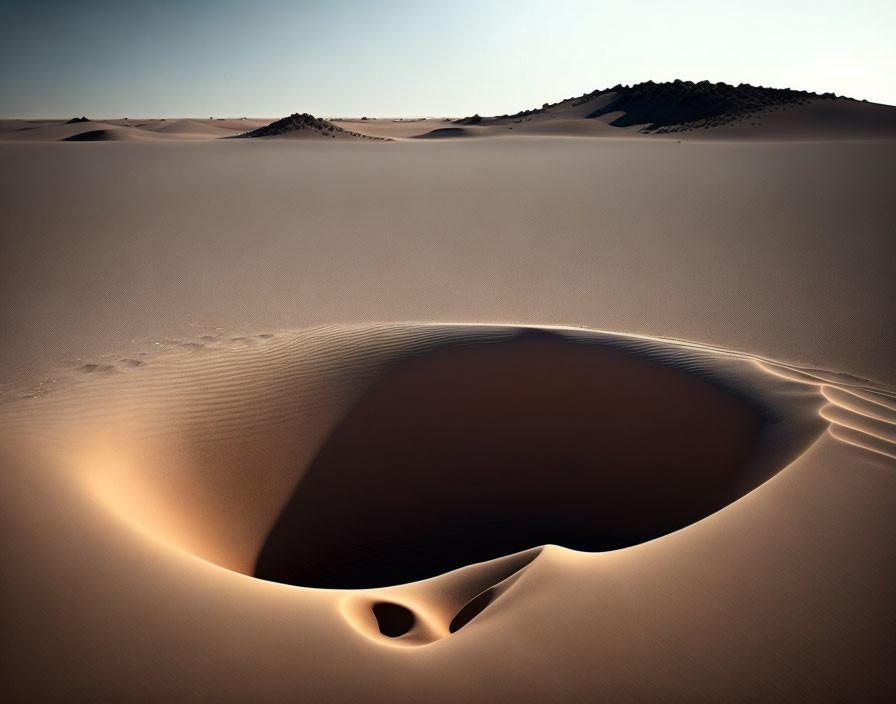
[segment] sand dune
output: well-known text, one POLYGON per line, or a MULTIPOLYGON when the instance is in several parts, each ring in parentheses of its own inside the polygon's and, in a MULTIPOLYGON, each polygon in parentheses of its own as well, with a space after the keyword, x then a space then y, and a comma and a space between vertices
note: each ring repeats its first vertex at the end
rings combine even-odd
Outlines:
POLYGON ((113 118, 101 120, 104 124, 122 126, 137 127, 154 131, 179 122, 195 125, 205 126, 219 129, 243 131, 267 124, 272 120, 260 118, 192 118, 113 118))
POLYGON ((646 83, 590 93, 510 115, 486 117, 474 116, 455 120, 443 119, 397 120, 357 119, 328 121, 303 112, 274 121, 238 119, 110 120, 58 124, 8 119, 0 127, 0 139, 55 141, 94 141, 144 139, 142 133, 111 131, 121 127, 134 127, 157 135, 185 139, 209 139, 232 136, 301 139, 321 138, 360 139, 458 138, 476 136, 518 136, 613 137, 645 134, 683 139, 749 140, 896 139, 896 107, 798 91, 680 81, 673 83, 646 83))
POLYGON ((133 120, 124 120, 44 121, 6 120, 0 127, 0 140, 19 141, 146 141, 167 139, 192 140, 208 140, 231 136, 266 123, 258 120, 133 120))
POLYGON ((685 136, 689 138, 760 139, 788 141, 836 139, 896 139, 896 107, 838 99, 834 100, 811 100, 806 103, 769 109, 744 116, 723 126, 695 125, 686 132, 660 133, 665 137, 681 139, 685 136))
POLYGON ((544 136, 589 137, 618 137, 626 132, 611 127, 601 120, 567 119, 548 119, 521 120, 517 123, 512 122, 500 126, 486 127, 479 125, 460 126, 456 125, 438 127, 431 131, 415 136, 421 139, 471 137, 485 137, 544 136))
POLYGON ((58 141, 68 139, 84 133, 97 132, 109 133, 124 129, 117 126, 108 125, 104 123, 89 120, 85 122, 54 124, 47 125, 43 124, 33 127, 0 133, 0 139, 20 141, 58 141))
POLYGON ((269 124, 272 120, 269 118, 237 118, 233 119, 223 118, 216 118, 214 119, 193 119, 192 122, 196 122, 203 125, 207 125, 242 132, 269 124))
POLYGON ((0 119, 0 134, 10 132, 26 132, 38 127, 43 127, 56 126, 68 122, 62 119, 31 120, 25 119, 0 119))
POLYGON ((143 129, 137 128, 117 128, 113 126, 104 126, 104 129, 93 129, 77 133, 59 140, 67 142, 90 142, 113 141, 142 141, 146 142, 155 141, 159 141, 166 138, 143 129))
POLYGON ((197 135, 215 137, 231 136, 246 129, 246 125, 241 125, 238 127, 231 127, 207 122, 200 122, 193 120, 185 119, 187 120, 167 121, 161 125, 147 128, 159 133, 183 135, 197 135))
POLYGON ((393 119, 384 118, 348 119, 332 118, 332 123, 347 130, 375 137, 382 137, 395 140, 416 137, 439 128, 450 128, 452 120, 447 118, 393 119))
POLYGON ((414 136, 418 138, 425 139, 453 138, 477 136, 488 136, 488 131, 483 128, 465 126, 465 127, 452 126, 448 127, 438 127, 430 131, 414 136))

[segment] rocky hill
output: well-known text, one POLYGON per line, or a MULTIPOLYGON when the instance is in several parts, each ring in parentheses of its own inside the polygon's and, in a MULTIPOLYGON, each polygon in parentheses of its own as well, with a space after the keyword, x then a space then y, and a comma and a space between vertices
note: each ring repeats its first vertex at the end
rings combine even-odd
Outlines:
POLYGON ((350 138, 380 141, 388 141, 383 138, 364 135, 346 130, 325 119, 319 118, 307 113, 295 113, 270 124, 235 136, 235 138, 246 138, 269 137, 301 133, 295 136, 312 136, 316 135, 326 138, 350 138))
POLYGON ((677 81, 658 83, 650 81, 629 86, 618 85, 608 89, 596 90, 586 94, 515 114, 484 118, 477 115, 459 120, 457 124, 476 125, 498 124, 508 121, 516 121, 548 113, 556 117, 570 117, 595 118, 617 112, 625 113, 609 121, 612 126, 623 127, 642 125, 641 132, 665 132, 724 125, 758 113, 784 106, 805 104, 812 100, 836 99, 833 93, 819 94, 785 88, 781 89, 751 86, 747 84, 732 85, 723 83, 677 81), (592 103, 594 110, 587 110, 592 103))

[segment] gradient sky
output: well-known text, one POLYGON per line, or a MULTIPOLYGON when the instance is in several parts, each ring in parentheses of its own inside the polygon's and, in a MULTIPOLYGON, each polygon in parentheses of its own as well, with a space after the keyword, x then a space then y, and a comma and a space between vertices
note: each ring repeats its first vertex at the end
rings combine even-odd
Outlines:
POLYGON ((293 1, 281 0, 28 0, 0 1, 0 117, 70 117, 280 116, 296 111, 325 116, 438 116, 513 112, 602 88, 648 80, 707 80, 815 90, 896 105, 896 2, 892 0, 755 0, 733 3, 717 0, 606 2, 579 0, 448 0, 441 2, 398 0, 293 1))

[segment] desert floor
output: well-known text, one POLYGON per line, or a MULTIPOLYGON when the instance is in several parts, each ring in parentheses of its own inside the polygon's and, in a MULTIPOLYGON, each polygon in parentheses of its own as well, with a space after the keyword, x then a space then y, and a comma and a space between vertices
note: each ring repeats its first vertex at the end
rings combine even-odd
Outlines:
POLYGON ((729 138, 603 130, 418 141, 416 122, 362 128, 397 141, 221 140, 241 127, 191 119, 161 136, 57 143, 80 130, 151 130, 123 124, 31 125, 26 139, 20 122, 5 121, 0 139, 0 365, 0 512, 3 522, 3 689, 13 700, 598 701, 867 701, 892 697, 894 512, 896 508, 896 239, 896 139, 793 137, 793 126, 758 137, 733 127, 729 138))

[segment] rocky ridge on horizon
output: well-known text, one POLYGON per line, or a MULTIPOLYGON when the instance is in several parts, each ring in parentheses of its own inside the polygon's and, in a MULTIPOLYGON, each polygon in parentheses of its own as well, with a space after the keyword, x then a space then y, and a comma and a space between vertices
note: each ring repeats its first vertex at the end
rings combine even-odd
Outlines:
POLYGON ((545 104, 540 108, 521 111, 517 113, 483 118, 477 114, 454 122, 462 125, 497 124, 507 121, 519 121, 535 115, 557 112, 586 104, 610 93, 616 94, 610 101, 584 117, 595 118, 615 112, 625 112, 608 124, 618 127, 642 126, 639 131, 646 133, 671 132, 725 125, 761 112, 808 103, 808 100, 835 99, 839 97, 832 93, 820 94, 787 88, 780 89, 744 84, 734 85, 704 81, 696 82, 677 80, 671 82, 644 82, 629 86, 617 85, 611 88, 594 90, 581 96, 545 104))

